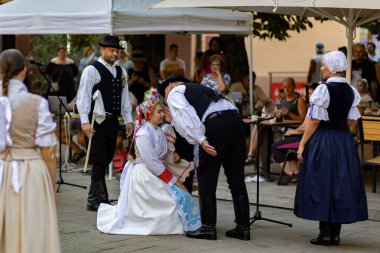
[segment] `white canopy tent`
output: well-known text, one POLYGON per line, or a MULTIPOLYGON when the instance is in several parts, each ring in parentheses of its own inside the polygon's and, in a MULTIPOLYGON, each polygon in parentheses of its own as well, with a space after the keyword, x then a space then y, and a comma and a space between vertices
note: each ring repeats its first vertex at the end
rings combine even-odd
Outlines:
POLYGON ((34 0, 15 0, 0 6, 0 34, 164 34, 178 32, 203 33, 219 33, 250 34, 252 27, 252 17, 251 13, 219 9, 175 8, 150 10, 151 5, 159 2, 159 0, 142 0, 138 1, 128 0, 34 0))
MULTIPOLYGON (((209 0, 205 1, 201 0, 184 1, 178 0, 165 0, 153 6, 153 8, 186 7, 207 7, 231 9, 235 10, 285 14, 309 17, 324 17, 335 21, 345 26, 347 30, 348 46, 348 53, 347 58, 352 60, 352 54, 353 32, 355 28, 373 20, 380 18, 380 5, 379 0, 292 0, 209 0)), ((351 60, 348 60, 347 78, 350 83, 351 77, 351 60)))

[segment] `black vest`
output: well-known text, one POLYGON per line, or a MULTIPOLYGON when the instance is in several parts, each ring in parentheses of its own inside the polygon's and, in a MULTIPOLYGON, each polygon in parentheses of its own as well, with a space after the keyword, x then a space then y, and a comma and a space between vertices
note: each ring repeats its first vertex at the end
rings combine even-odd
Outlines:
MULTIPOLYGON (((103 64, 98 61, 94 61, 92 64, 97 70, 100 73, 101 81, 93 87, 92 94, 94 94, 98 89, 101 93, 104 106, 106 113, 111 113, 116 116, 120 115, 121 111, 121 97, 123 86, 122 88, 121 80, 122 74, 122 70, 120 66, 116 66, 117 73, 115 79, 112 74, 103 64)), ((91 107, 91 116, 94 106, 94 102, 92 102, 91 107)))
POLYGON ((203 85, 197 84, 187 83, 189 84, 183 84, 187 87, 186 88, 184 95, 187 100, 191 106, 193 106, 200 120, 202 120, 202 118, 207 109, 211 103, 212 102, 216 102, 220 100, 220 99, 224 99, 224 97, 213 90, 203 85))
POLYGON ((321 121, 319 126, 325 128, 340 130, 348 130, 347 119, 355 97, 354 93, 351 87, 346 83, 330 82, 326 84, 330 97, 330 101, 329 106, 327 109, 329 117, 329 121, 321 121))

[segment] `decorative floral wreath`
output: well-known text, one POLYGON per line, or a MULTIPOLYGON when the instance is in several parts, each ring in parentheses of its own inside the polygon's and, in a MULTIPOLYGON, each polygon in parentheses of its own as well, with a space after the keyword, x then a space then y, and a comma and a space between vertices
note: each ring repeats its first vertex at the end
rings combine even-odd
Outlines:
POLYGON ((144 119, 149 121, 151 116, 151 114, 156 104, 160 101, 160 97, 158 91, 154 88, 150 88, 149 90, 145 92, 144 97, 144 101, 136 108, 137 112, 137 114, 135 124, 136 125, 135 129, 139 128, 142 124, 142 120, 144 119))

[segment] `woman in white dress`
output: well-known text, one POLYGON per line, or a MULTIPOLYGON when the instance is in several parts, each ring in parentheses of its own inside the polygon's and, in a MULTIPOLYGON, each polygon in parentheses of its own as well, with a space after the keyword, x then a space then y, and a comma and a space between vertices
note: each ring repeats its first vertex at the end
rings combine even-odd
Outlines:
POLYGON ((145 95, 144 102, 137 108, 138 114, 136 119, 135 136, 135 150, 136 156, 135 160, 129 160, 125 167, 121 176, 120 185, 121 190, 117 205, 113 206, 106 204, 101 204, 98 210, 97 223, 98 229, 105 233, 118 234, 148 235, 171 234, 182 234, 186 231, 193 231, 199 228, 201 225, 199 210, 193 201, 191 196, 173 174, 167 169, 162 161, 168 152, 168 147, 164 133, 159 126, 163 121, 164 117, 163 108, 157 90, 151 89, 145 95))
POLYGON ((57 143, 54 133, 56 126, 50 114, 47 101, 42 97, 28 93, 26 86, 22 82, 25 77, 26 70, 24 57, 17 49, 7 49, 0 54, 0 74, 1 78, 0 87, 0 252, 46 252, 53 253, 60 252, 57 223, 55 200, 56 166, 53 147, 57 143))

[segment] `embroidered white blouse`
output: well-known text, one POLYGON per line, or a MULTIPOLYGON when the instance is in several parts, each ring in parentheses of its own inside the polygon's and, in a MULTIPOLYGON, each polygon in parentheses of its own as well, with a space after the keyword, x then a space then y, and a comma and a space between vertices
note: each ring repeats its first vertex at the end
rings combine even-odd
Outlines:
MULTIPOLYGON (((4 151, 6 147, 12 147, 12 143, 11 136, 9 131, 11 122, 12 114, 11 108, 16 108, 24 102, 28 95, 28 91, 25 85, 21 81, 14 79, 9 81, 8 90, 8 97, 0 97, 0 148, 0 152, 4 151)), ((54 132, 56 128, 56 123, 52 119, 51 113, 50 113, 47 100, 41 97, 38 109, 38 119, 35 137, 35 145, 39 147, 49 147, 58 144, 54 132)), ((19 182, 19 166, 17 161, 12 161, 13 178, 12 183, 16 192, 18 192, 21 187, 21 182, 19 182)), ((4 165, 4 161, 0 159, 0 185, 1 187, 4 165)), ((0 94, 2 94, 2 82, 0 82, 0 94)))
POLYGON ((136 158, 135 163, 145 163, 146 167, 154 174, 162 179, 166 183, 173 186, 178 179, 170 173, 165 166, 162 161, 166 155, 168 151, 168 145, 164 133, 160 127, 152 125, 152 124, 146 120, 136 134, 136 158))
MULTIPOLYGON (((310 98, 310 103, 311 105, 307 113, 307 117, 325 121, 329 121, 329 117, 327 109, 329 106, 330 101, 330 97, 329 92, 325 84, 320 84, 315 90, 310 98)), ((354 99, 350 110, 348 115, 348 119, 352 119, 355 120, 361 117, 361 115, 357 107, 360 102, 361 98, 356 88, 350 85, 354 93, 354 99)), ((347 80, 343 77, 332 77, 327 80, 327 83, 332 82, 346 83, 348 86, 347 80)))
MULTIPOLYGON (((38 112, 38 122, 37 124, 35 144, 39 147, 47 147, 56 145, 57 141, 54 135, 50 134, 56 130, 56 123, 52 119, 47 100, 41 97, 38 112)), ((26 87, 22 82, 18 80, 13 79, 9 82, 7 99, 8 98, 11 108, 16 108, 26 100, 28 94, 28 91, 26 87)), ((6 113, 6 118, 11 118, 9 109, 6 113)), ((9 131, 7 137, 10 138, 9 131)), ((4 117, 1 114, 0 117, 4 117)), ((1 82, 0 86, 2 86, 1 82)))

